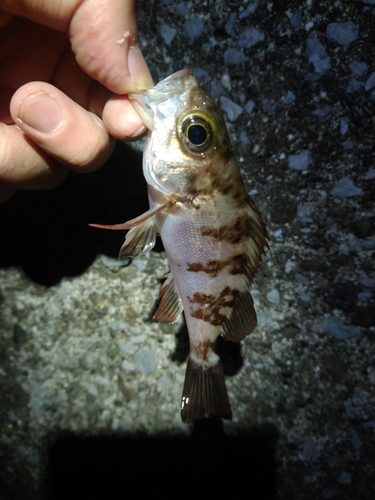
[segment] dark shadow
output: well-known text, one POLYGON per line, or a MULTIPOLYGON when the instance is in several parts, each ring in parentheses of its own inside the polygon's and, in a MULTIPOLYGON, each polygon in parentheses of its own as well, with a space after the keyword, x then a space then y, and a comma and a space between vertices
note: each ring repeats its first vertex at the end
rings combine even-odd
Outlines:
POLYGON ((175 348, 173 353, 171 357, 171 360, 179 364, 180 364, 186 361, 189 354, 189 336, 185 318, 184 319, 183 323, 180 328, 175 337, 176 341, 175 348))
POLYGON ((218 341, 218 346, 219 354, 223 367, 225 376, 233 376, 239 372, 243 365, 243 359, 241 351, 241 342, 234 342, 226 340, 219 336, 218 341))
POLYGON ((236 437, 225 436, 220 419, 195 422, 191 436, 138 436, 106 436, 85 438, 73 435, 68 435, 57 440, 50 449, 46 500, 83 500, 95 498, 111 499, 126 498, 201 499, 212 498, 250 498, 254 500, 276 499, 276 464, 274 450, 275 433, 248 432, 236 437))
POLYGON ((9 489, 7 485, 0 479, 0 499, 3 500, 17 500, 15 496, 13 494, 9 489))
POLYGON ((0 206, 0 224, 1 230, 0 267, 11 266, 21 266, 32 280, 46 286, 50 286, 58 282, 63 276, 76 276, 85 271, 99 252, 116 258, 124 239, 125 231, 107 231, 89 227, 88 223, 120 223, 139 215, 148 209, 147 190, 141 167, 142 155, 134 151, 119 141, 113 154, 107 163, 98 171, 88 174, 70 173, 62 185, 52 191, 19 191, 7 202, 0 206))

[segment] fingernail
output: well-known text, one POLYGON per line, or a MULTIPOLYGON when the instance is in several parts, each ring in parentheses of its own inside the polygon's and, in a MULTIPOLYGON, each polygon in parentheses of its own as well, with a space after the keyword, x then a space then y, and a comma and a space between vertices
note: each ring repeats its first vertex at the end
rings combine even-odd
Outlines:
POLYGON ((133 46, 135 47, 130 47, 128 55, 128 66, 131 77, 135 85, 137 91, 143 91, 152 86, 153 86, 153 81, 147 65, 139 46, 133 46))
POLYGON ((143 123, 131 136, 129 140, 138 140, 142 134, 144 134, 147 130, 147 128, 143 123))
POLYGON ((18 115, 20 121, 39 132, 47 134, 51 134, 61 127, 63 119, 63 113, 59 104, 49 95, 43 92, 41 92, 27 97, 21 104, 18 115))

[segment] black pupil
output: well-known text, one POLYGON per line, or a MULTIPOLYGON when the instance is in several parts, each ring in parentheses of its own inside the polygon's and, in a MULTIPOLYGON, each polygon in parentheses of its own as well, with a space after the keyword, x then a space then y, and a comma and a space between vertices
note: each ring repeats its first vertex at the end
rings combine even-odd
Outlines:
POLYGON ((194 145, 198 146, 204 144, 207 138, 207 132, 205 128, 201 125, 191 125, 188 130, 188 138, 190 142, 194 145))

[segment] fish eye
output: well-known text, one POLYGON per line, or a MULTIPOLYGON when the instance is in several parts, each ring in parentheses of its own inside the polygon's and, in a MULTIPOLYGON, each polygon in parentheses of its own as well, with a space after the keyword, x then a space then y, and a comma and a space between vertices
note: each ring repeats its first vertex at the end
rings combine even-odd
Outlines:
POLYGON ((192 114, 183 119, 179 127, 179 135, 185 147, 192 152, 203 152, 209 147, 213 139, 213 135, 212 128, 208 120, 199 115, 192 114))
POLYGON ((191 143, 196 146, 200 146, 204 144, 206 142, 207 136, 207 131, 205 127, 201 125, 197 125, 193 124, 188 127, 188 131, 187 132, 188 138, 191 143))

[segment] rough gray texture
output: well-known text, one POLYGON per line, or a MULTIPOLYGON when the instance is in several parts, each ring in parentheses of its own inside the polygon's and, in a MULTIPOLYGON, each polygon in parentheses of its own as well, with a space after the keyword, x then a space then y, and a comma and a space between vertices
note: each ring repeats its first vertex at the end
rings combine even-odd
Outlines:
MULTIPOLYGON (((367 499, 375 496, 375 412, 374 201, 375 197, 374 134, 374 36, 375 8, 372 1, 191 1, 138 1, 142 48, 156 81, 183 67, 192 66, 207 88, 230 115, 227 119, 235 152, 249 190, 267 222, 271 248, 253 286, 259 326, 242 344, 241 351, 224 351, 228 390, 235 418, 224 424, 224 434, 238 443, 252 435, 257 457, 263 447, 272 450, 277 462, 277 488, 280 499, 367 499)), ((145 211, 144 185, 139 172, 139 158, 130 161, 130 150, 119 149, 96 186, 95 175, 85 179, 73 176, 54 193, 22 193, 0 208, 2 226, 0 358, 0 456, 4 498, 35 500, 45 483, 46 451, 65 430, 83 436, 187 435, 193 431, 179 420, 179 400, 185 371, 186 337, 179 333, 182 322, 166 327, 149 321, 158 296, 159 278, 169 269, 163 253, 153 252, 119 268, 113 261, 122 236, 86 229, 87 222, 120 222, 145 211)), ((249 495, 256 489, 248 475, 256 464, 254 459, 245 473, 249 495)), ((177 448, 164 464, 184 459, 184 451, 177 448)), ((259 474, 272 476, 273 460, 269 460, 259 474)), ((225 461, 235 461, 240 445, 225 461)), ((221 460, 217 465, 224 479, 226 470, 221 460)), ((180 470, 179 477, 187 477, 189 470, 180 470)))

